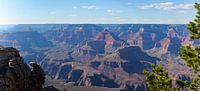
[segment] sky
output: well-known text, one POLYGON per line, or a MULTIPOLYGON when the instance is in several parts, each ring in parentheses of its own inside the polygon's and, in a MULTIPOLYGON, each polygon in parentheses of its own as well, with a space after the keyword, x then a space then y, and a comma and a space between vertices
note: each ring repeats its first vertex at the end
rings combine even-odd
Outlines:
POLYGON ((194 2, 200 2, 199 0, 0 0, 0 24, 185 24, 193 20, 196 12, 193 6, 194 2))

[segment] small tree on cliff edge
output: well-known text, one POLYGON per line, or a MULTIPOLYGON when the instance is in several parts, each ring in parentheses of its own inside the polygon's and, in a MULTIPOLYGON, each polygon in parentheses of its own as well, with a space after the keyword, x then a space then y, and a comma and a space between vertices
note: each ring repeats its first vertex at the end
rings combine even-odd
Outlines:
MULTIPOLYGON (((152 65, 152 69, 149 73, 147 70, 144 70, 144 74, 146 77, 147 87, 148 85, 149 90, 154 91, 168 91, 171 89, 171 91, 173 90, 188 89, 192 89, 196 91, 198 91, 200 86, 200 73, 199 75, 200 67, 200 46, 193 47, 191 46, 182 46, 179 54, 182 59, 186 61, 187 66, 193 69, 195 74, 197 74, 196 77, 191 78, 191 82, 182 81, 178 80, 177 83, 180 88, 181 89, 173 88, 172 85, 171 79, 168 75, 168 72, 164 70, 162 65, 158 65, 157 67, 153 66, 152 65), (170 89, 166 89, 164 88, 169 87, 170 89)), ((199 40, 200 38, 200 4, 196 3, 195 4, 195 8, 197 9, 197 13, 196 18, 193 22, 191 22, 187 25, 189 32, 190 30, 190 35, 191 39, 199 40)))
MULTIPOLYGON (((198 90, 200 86, 200 73, 199 75, 200 67, 200 47, 199 45, 192 47, 191 45, 189 46, 182 46, 179 54, 182 59, 186 62, 187 66, 193 69, 195 74, 196 74, 196 76, 192 78, 191 77, 191 82, 190 87, 191 89, 198 90)), ((199 42, 200 36, 200 3, 195 3, 195 7, 197 11, 196 19, 192 22, 190 22, 187 26, 187 27, 190 32, 190 38, 196 40, 198 40, 199 42)))
POLYGON ((173 91, 174 89, 172 85, 172 80, 168 75, 168 71, 166 71, 164 70, 162 65, 160 64, 157 66, 156 66, 152 64, 152 66, 151 64, 152 69, 149 73, 147 70, 143 70, 145 71, 143 72, 146 77, 146 83, 150 91, 173 91))

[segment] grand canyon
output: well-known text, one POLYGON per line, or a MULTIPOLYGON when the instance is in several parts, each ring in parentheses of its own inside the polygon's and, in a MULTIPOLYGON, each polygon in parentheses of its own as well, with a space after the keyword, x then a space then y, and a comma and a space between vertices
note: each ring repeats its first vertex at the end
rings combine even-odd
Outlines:
POLYGON ((142 73, 144 69, 150 69, 150 65, 159 63, 163 64, 165 69, 169 71, 170 77, 172 77, 174 82, 177 79, 188 79, 187 75, 191 73, 191 69, 187 67, 182 59, 178 55, 181 45, 199 45, 200 41, 190 39, 188 31, 185 24, 21 24, 17 25, 1 25, 0 30, 0 45, 13 47, 19 50, 24 59, 25 63, 35 62, 41 65, 46 74, 46 81, 45 86, 50 88, 52 90, 50 87, 60 90, 67 91, 71 89, 70 91, 90 91, 139 91, 148 91, 145 81, 145 77, 142 73))

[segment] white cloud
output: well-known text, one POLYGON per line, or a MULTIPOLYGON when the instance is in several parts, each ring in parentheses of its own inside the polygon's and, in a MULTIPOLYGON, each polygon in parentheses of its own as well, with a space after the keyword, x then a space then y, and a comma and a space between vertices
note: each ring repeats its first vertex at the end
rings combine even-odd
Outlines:
POLYGON ((89 6, 84 5, 86 6, 81 6, 81 8, 86 9, 96 9, 96 6, 94 5, 87 5, 89 6))
POLYGON ((193 4, 175 4, 172 2, 166 2, 164 3, 155 3, 147 5, 142 6, 139 8, 144 9, 151 9, 149 8, 156 9, 170 10, 175 9, 186 9, 184 10, 188 9, 192 9, 193 8, 193 4))

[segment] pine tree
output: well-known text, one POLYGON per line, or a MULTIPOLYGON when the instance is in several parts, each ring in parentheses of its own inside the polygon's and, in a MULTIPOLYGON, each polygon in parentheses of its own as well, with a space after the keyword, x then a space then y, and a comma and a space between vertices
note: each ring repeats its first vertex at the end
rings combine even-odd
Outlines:
MULTIPOLYGON (((191 45, 189 46, 182 46, 179 54, 182 59, 186 62, 187 66, 193 69, 194 70, 194 74, 196 74, 196 77, 191 78, 191 81, 189 85, 190 85, 190 89, 197 90, 199 90, 200 84, 200 73, 199 75, 200 67, 200 47, 199 45, 197 46, 192 47, 191 45)), ((192 22, 190 22, 187 26, 188 29, 190 33, 190 38, 194 40, 199 40, 200 38, 200 5, 199 3, 195 3, 195 7, 197 11, 196 19, 192 22)), ((183 87, 187 85, 181 83, 184 83, 180 81, 179 85, 181 86, 182 85, 183 87)))
POLYGON ((168 72, 169 71, 164 70, 162 65, 160 64, 157 66, 156 66, 152 64, 151 67, 152 67, 151 71, 147 72, 149 71, 145 70, 143 72, 146 77, 146 83, 150 91, 174 91, 175 89, 174 87, 173 89, 172 83, 172 79, 169 77, 168 72))
POLYGON ((191 21, 188 25, 188 29, 190 32, 190 37, 193 39, 200 39, 200 3, 195 3, 195 7, 197 11, 196 19, 192 22, 191 21))

